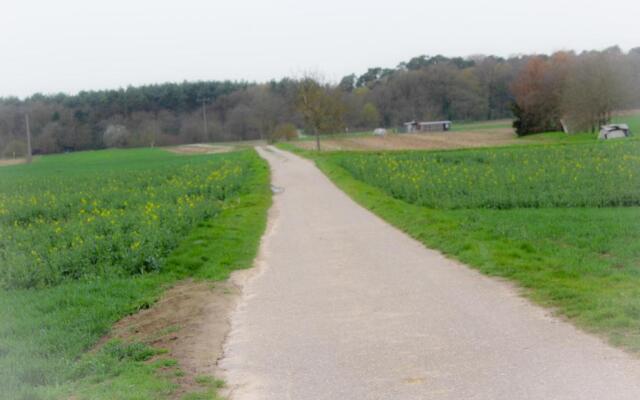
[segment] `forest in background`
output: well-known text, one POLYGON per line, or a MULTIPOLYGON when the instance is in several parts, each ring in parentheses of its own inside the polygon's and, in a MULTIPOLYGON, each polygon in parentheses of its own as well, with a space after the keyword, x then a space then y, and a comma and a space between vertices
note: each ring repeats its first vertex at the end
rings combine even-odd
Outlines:
POLYGON ((84 91, 77 94, 36 94, 24 99, 0 97, 0 157, 22 156, 26 150, 26 132, 25 115, 29 115, 34 154, 41 154, 112 147, 166 146, 185 143, 267 139, 290 134, 292 129, 333 133, 345 130, 352 132, 380 127, 395 128, 410 120, 428 120, 477 121, 516 117, 515 126, 519 134, 565 129, 572 131, 593 130, 608 120, 613 111, 640 107, 640 47, 624 52, 617 46, 602 51, 560 52, 550 55, 523 55, 507 58, 479 55, 466 57, 418 56, 393 68, 371 68, 361 75, 349 74, 336 83, 326 83, 316 77, 289 78, 265 83, 218 81, 171 83, 139 86, 113 90, 84 91), (311 78, 322 92, 317 105, 304 103, 305 85, 311 78))

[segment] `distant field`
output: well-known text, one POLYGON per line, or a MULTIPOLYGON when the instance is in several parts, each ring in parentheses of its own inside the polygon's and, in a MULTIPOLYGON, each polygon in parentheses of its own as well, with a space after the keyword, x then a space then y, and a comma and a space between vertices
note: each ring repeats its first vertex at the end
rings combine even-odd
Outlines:
POLYGON ((251 266, 265 222, 270 197, 267 165, 251 150, 223 154, 186 156, 173 154, 159 149, 139 149, 86 152, 42 157, 32 164, 0 167, 0 399, 43 399, 66 398, 77 389, 92 395, 73 398, 117 398, 148 399, 169 398, 177 384, 156 374, 158 368, 178 374, 179 368, 174 361, 164 359, 153 364, 144 362, 157 354, 159 350, 142 343, 112 343, 96 354, 83 355, 118 320, 128 314, 150 306, 167 285, 186 277, 225 279, 232 269, 251 266), (134 386, 136 390, 122 390, 127 385, 134 386), (172 253, 179 245, 180 254, 172 253))
POLYGON ((15 159, 0 159, 0 167, 5 166, 16 165, 21 164, 26 162, 26 160, 22 158, 17 158, 15 159))
MULTIPOLYGON (((519 144, 525 144, 529 141, 518 138, 506 120, 478 123, 454 124, 454 130, 447 132, 421 133, 408 134, 404 133, 395 134, 391 133, 383 137, 375 136, 368 132, 323 136, 321 140, 323 149, 332 151, 339 150, 353 150, 357 151, 384 150, 431 149, 448 149, 495 146, 519 144)), ((302 149, 314 149, 315 143, 310 140, 303 140, 291 142, 302 149)))
MULTIPOLYGON (((342 150, 367 151, 374 150, 441 149, 452 149, 474 147, 482 147, 521 144, 527 144, 528 140, 518 138, 511 127, 512 121, 508 120, 496 120, 492 121, 465 123, 454 123, 451 131, 447 132, 419 133, 411 134, 402 133, 394 134, 391 129, 389 134, 383 137, 374 136, 372 132, 356 132, 347 134, 323 135, 321 139, 323 149, 331 151, 342 150)), ((309 137, 302 140, 291 142, 302 149, 313 149, 315 145, 309 137)))
POLYGON ((314 158, 323 171, 354 199, 419 240, 487 273, 512 279, 525 289, 525 293, 536 301, 549 306, 584 329, 604 335, 614 344, 640 353, 640 206, 640 142, 623 138, 619 141, 449 151, 377 152, 346 153, 342 152, 302 153, 314 158))
POLYGON ((454 123, 452 126, 452 131, 457 132, 473 131, 482 130, 497 130, 508 129, 513 131, 512 125, 513 121, 510 119, 501 119, 503 120, 483 121, 479 122, 459 123, 454 123))
MULTIPOLYGON (((517 137, 512 126, 512 120, 500 120, 463 123, 454 123, 450 132, 421 133, 417 134, 389 134, 384 137, 373 136, 372 132, 358 132, 346 134, 323 135, 321 139, 323 149, 330 151, 364 151, 387 150, 436 150, 513 145, 534 144, 593 142, 597 140, 597 134, 583 133, 567 135, 563 132, 553 132, 517 137)), ((624 122, 629 124, 632 131, 640 136, 640 112, 634 111, 615 116, 612 122, 624 122)), ((302 140, 291 142, 299 148, 308 150, 316 148, 310 137, 302 140)))

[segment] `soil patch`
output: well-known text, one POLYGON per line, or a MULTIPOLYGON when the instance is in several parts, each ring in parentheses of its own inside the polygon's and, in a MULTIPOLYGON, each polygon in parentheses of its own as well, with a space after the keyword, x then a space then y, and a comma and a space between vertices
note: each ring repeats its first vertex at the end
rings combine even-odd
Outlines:
POLYGON ((0 167, 5 166, 21 164, 26 162, 26 159, 22 158, 19 158, 15 159, 0 159, 0 167))
POLYGON ((207 144, 191 144, 187 145, 183 145, 164 148, 168 151, 178 154, 194 155, 197 154, 206 154, 223 153, 233 151, 235 148, 231 146, 213 145, 207 144))
POLYGON ((118 339, 129 342, 141 342, 157 348, 166 349, 168 357, 176 359, 183 375, 175 378, 179 387, 172 397, 178 399, 187 393, 198 391, 201 387, 196 381, 196 377, 204 375, 216 376, 217 362, 223 354, 223 345, 230 328, 230 314, 234 309, 241 290, 233 281, 199 282, 188 280, 180 283, 165 292, 161 299, 150 308, 125 318, 114 325, 110 334, 101 341, 101 345, 111 339, 118 339))

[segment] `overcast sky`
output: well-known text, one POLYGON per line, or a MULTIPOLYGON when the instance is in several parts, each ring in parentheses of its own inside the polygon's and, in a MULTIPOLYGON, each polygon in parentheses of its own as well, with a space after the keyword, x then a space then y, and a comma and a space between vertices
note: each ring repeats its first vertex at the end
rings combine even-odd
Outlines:
POLYGON ((351 73, 361 73, 371 66, 392 67, 419 54, 461 56, 483 53, 507 56, 519 53, 545 53, 568 49, 600 49, 617 44, 624 50, 640 45, 640 0, 534 0, 441 0, 437 1, 415 0, 223 0, 152 0, 56 0, 0 0, 0 96, 60 92, 74 93, 80 90, 125 87, 129 85, 189 80, 240 80, 261 81, 288 76, 298 76, 307 71, 321 72, 330 81, 351 73))

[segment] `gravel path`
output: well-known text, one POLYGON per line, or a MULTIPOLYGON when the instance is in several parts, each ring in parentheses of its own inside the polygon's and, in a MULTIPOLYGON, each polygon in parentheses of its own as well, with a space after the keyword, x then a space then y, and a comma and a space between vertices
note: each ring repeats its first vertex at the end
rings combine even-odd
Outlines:
POLYGON ((271 164, 273 184, 285 190, 275 195, 268 232, 264 237, 255 273, 246 284, 241 302, 233 317, 232 327, 220 365, 225 372, 232 399, 360 400, 371 399, 466 399, 509 400, 525 399, 640 400, 640 361, 551 316, 549 312, 523 299, 512 285, 482 275, 423 246, 354 203, 308 161, 271 147, 258 150, 271 164))

